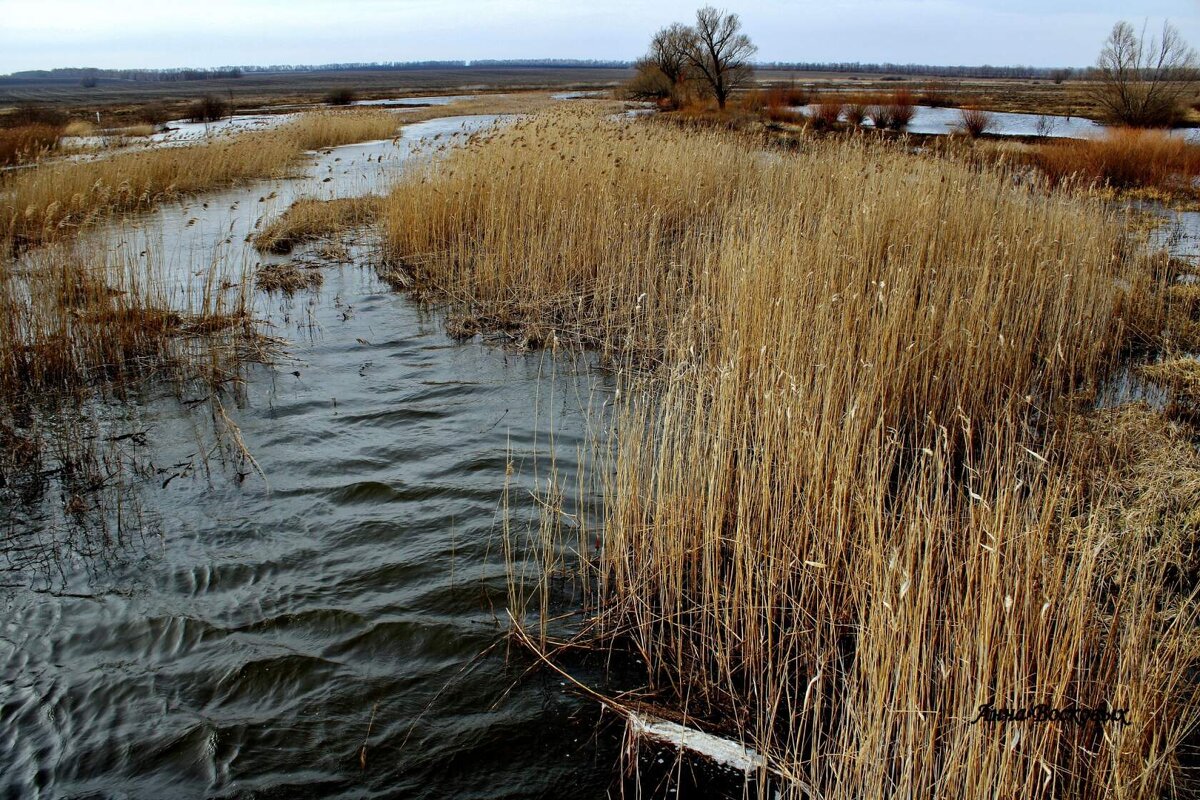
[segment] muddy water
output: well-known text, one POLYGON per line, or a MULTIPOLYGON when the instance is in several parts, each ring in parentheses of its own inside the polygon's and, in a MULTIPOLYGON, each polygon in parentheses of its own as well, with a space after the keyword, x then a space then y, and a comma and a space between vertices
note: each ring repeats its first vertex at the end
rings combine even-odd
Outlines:
MULTIPOLYGON (((504 657, 506 575, 497 526, 510 463, 513 518, 519 528, 537 512, 528 494, 551 450, 567 475, 586 434, 585 409, 607 396, 602 374, 568 358, 448 340, 439 319, 381 284, 370 267, 370 242, 358 242, 354 264, 326 267, 324 288, 289 298, 259 296, 259 313, 291 342, 286 363, 252 370, 243 391, 224 404, 267 479, 215 455, 209 444, 210 417, 147 391, 127 404, 88 411, 146 434, 127 446, 124 506, 139 509, 116 530, 80 541, 62 535, 64 498, 53 489, 21 511, 23 553, 0 560, 0 796, 106 798, 297 797, 603 797, 613 782, 617 734, 596 732, 596 711, 552 680, 524 676, 525 660, 504 657), (24 557, 39 544, 46 549, 39 560, 24 557)), ((304 179, 266 183, 163 208, 131 229, 107 232, 96 240, 131 252, 150 243, 178 277, 218 259, 242 266, 259 259, 243 242, 258 220, 304 194, 336 196, 380 188, 421 137, 458 131, 463 119, 412 126, 399 141, 339 148, 315 158, 304 179)))

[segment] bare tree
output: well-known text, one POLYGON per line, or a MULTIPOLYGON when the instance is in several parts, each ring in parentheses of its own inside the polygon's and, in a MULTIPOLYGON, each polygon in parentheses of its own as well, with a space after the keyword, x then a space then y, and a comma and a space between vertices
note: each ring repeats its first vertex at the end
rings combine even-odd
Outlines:
POLYGON ((1193 94, 1197 77, 1197 55, 1169 22, 1164 22, 1160 36, 1148 38, 1144 28, 1140 37, 1129 22, 1122 21, 1115 25, 1100 54, 1095 72, 1091 95, 1111 121, 1139 127, 1166 126, 1176 121, 1183 101, 1193 94))
POLYGON ((688 65, 695 71, 697 79, 701 81, 715 98, 720 108, 724 109, 728 98, 733 90, 747 83, 753 75, 749 60, 758 50, 745 34, 741 33, 741 24, 737 15, 706 6, 697 11, 696 26, 689 30, 689 42, 685 51, 688 65))
POLYGON ((648 54, 635 64, 636 76, 626 87, 626 95, 633 98, 660 100, 668 98, 677 106, 685 93, 684 89, 689 77, 689 64, 687 52, 693 37, 691 30, 685 25, 675 23, 660 30, 653 36, 648 54))
POLYGON ((652 39, 650 49, 646 59, 654 64, 672 84, 683 83, 687 79, 688 58, 687 51, 691 38, 691 33, 687 26, 680 23, 675 23, 658 31, 652 39))

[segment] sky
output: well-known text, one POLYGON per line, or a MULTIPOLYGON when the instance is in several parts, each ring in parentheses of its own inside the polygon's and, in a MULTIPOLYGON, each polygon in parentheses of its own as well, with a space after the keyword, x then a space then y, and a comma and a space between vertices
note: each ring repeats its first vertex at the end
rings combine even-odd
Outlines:
MULTIPOLYGON (((146 68, 492 58, 536 58, 631 59, 641 55, 652 32, 672 21, 690 21, 700 0, 662 0, 652 3, 613 0, 533 2, 529 0, 103 0, 0 0, 0 72, 61 67, 146 68)), ((1169 18, 1189 42, 1200 48, 1200 0, 723 0, 714 4, 739 14, 763 61, 838 61, 1055 66, 1090 66, 1114 23, 1122 19, 1156 28, 1169 18)))

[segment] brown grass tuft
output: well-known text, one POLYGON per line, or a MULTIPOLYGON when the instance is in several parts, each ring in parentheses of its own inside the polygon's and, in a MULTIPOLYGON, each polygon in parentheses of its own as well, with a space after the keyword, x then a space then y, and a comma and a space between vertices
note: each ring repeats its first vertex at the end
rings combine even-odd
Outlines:
POLYGON ((837 125, 844 110, 844 105, 840 98, 824 95, 820 100, 812 105, 811 115, 814 125, 820 128, 831 128, 837 125))
POLYGON ((374 221, 379 209, 379 199, 374 197, 358 197, 324 201, 309 198, 296 201, 282 216, 268 224, 255 238, 254 245, 258 250, 280 254, 289 253, 300 243, 335 235, 374 221))
POLYGON ((979 138, 992 127, 993 123, 992 115, 986 111, 975 108, 965 108, 960 111, 961 128, 972 138, 979 138))
POLYGON ((309 266, 301 266, 290 263, 261 265, 255 272, 255 286, 262 291, 290 294, 307 289, 318 289, 323 283, 324 277, 320 269, 309 266))

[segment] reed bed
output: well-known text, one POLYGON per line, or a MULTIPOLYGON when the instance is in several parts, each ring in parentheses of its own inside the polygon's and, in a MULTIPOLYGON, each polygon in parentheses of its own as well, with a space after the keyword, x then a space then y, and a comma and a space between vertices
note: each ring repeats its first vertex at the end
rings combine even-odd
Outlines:
MULTIPOLYGON (((974 169, 861 141, 819 141, 794 154, 764 154, 746 139, 713 132, 614 123, 563 111, 481 137, 437 166, 416 167, 387 199, 381 217, 386 259, 413 286, 489 327, 541 330, 540 340, 574 339, 601 349, 620 385, 583 482, 603 501, 599 517, 565 516, 557 486, 534 542, 535 558, 552 571, 569 547, 589 595, 590 619, 574 642, 635 653, 644 666, 646 689, 678 718, 740 738, 764 754, 787 797, 1157 797, 1177 784, 1179 746, 1198 721, 1195 535, 1200 466, 1188 432, 1144 408, 1085 411, 1150 298, 1148 273, 1123 235, 1121 221, 1089 194, 1037 194, 998 168, 974 169), (989 703, 1000 709, 1085 707, 1124 710, 1122 723, 972 723, 989 703)), ((520 624, 546 626, 546 592, 513 603, 534 610, 520 624)))
POLYGON ((6 410, 41 402, 122 392, 134 383, 156 379, 179 385, 201 383, 215 387, 235 377, 243 360, 263 360, 266 343, 250 313, 247 286, 224 278, 216 270, 189 296, 180 290, 168 290, 166 283, 149 262, 97 255, 86 243, 66 243, 39 249, 5 268, 0 290, 0 397, 6 410))
POLYGON ((284 214, 273 220, 255 237, 254 244, 258 250, 280 254, 291 252, 297 244, 335 235, 372 222, 376 219, 380 203, 379 198, 371 196, 329 200, 319 200, 311 198, 303 198, 292 204, 284 214))
POLYGON ((1072 140, 1042 144, 1033 155, 1033 162, 1055 183, 1072 180, 1107 186, 1118 189, 1149 188, 1168 190, 1181 189, 1191 191, 1194 181, 1200 174, 1200 148, 1179 137, 1160 131, 1117 128, 1096 139, 1072 140))
POLYGON ((162 200, 239 181, 268 177, 280 173, 305 151, 393 136, 399 124, 398 116, 384 111, 310 113, 273 131, 225 137, 198 145, 141 150, 88 161, 61 161, 18 173, 0 185, 0 241, 11 240, 19 244, 34 244, 59 238, 118 213, 148 208, 162 200))
POLYGON ((0 277, 0 438, 0 490, 16 490, 23 503, 35 502, 47 488, 47 477, 56 475, 74 506, 90 509, 103 489, 119 489, 122 458, 117 448, 125 439, 136 445, 146 432, 117 428, 102 441, 86 430, 97 424, 105 403, 135 396, 174 396, 192 407, 204 403, 212 410, 214 430, 221 434, 220 445, 238 461, 254 465, 223 408, 221 399, 238 394, 245 365, 273 360, 279 344, 265 335, 250 312, 248 280, 233 281, 215 265, 193 286, 185 288, 166 282, 153 260, 104 255, 91 241, 48 244, 6 265, 0 277))
POLYGON ((22 164, 36 161, 58 150, 63 130, 60 126, 41 123, 24 125, 10 128, 0 128, 0 167, 22 164))

